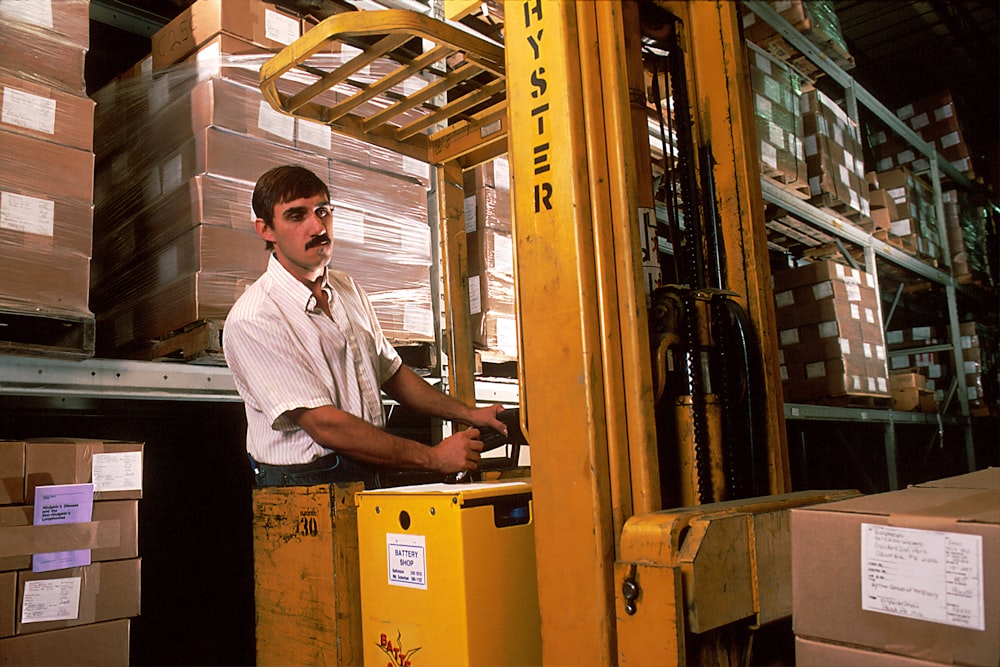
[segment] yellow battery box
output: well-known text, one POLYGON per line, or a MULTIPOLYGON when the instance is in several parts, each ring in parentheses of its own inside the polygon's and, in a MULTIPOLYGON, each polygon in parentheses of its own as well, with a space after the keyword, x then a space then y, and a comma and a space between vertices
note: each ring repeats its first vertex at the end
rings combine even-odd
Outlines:
POLYGON ((372 667, 397 667, 541 664, 541 646, 530 483, 525 481, 466 484, 433 484, 366 491, 356 494, 361 583, 361 598, 364 665, 372 667))

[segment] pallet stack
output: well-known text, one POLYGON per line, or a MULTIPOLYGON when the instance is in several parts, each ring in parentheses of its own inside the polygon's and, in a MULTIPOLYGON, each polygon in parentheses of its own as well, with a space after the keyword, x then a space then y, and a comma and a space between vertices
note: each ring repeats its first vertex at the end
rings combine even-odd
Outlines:
POLYGON ((505 156, 466 171, 464 180, 466 236, 469 267, 470 312, 473 318, 473 343, 482 353, 481 357, 497 363, 517 359, 517 334, 514 304, 512 216, 510 193, 509 167, 505 156))
POLYGON ((87 97, 84 82, 84 60, 89 47, 89 0, 62 0, 58 2, 14 2, 0 5, 0 228, 0 312, 3 348, 18 353, 47 354, 80 359, 94 354, 94 321, 89 307, 88 292, 93 225, 93 139, 94 103, 87 97))
MULTIPOLYGON (((430 280, 431 251, 427 211, 428 166, 335 134, 328 127, 275 112, 265 101, 257 85, 259 67, 277 49, 301 35, 303 23, 261 0, 199 0, 154 36, 151 56, 97 94, 96 259, 91 291, 98 320, 98 349, 104 356, 150 358, 171 354, 185 359, 205 351, 222 360, 218 336, 210 350, 183 350, 192 329, 219 325, 246 286, 265 271, 269 254, 254 231, 251 196, 255 180, 270 167, 300 163, 330 184, 335 244, 333 267, 350 272, 369 293, 378 316, 391 342, 409 343, 434 341, 430 280)), ((373 80, 380 76, 376 61, 367 75, 373 80)), ((323 55, 336 58, 351 57, 338 52, 323 55)))
MULTIPOLYGON (((842 33, 832 0, 772 0, 768 3, 785 20, 845 71, 854 69, 854 60, 848 49, 842 33)), ((777 57, 790 63, 812 77, 819 73, 818 69, 770 25, 762 20, 751 10, 744 8, 741 13, 745 37, 777 57)))
POLYGON ((885 203, 889 226, 885 236, 885 240, 936 267, 941 259, 941 243, 932 187, 923 179, 904 166, 870 176, 869 186, 875 185, 880 194, 875 196, 885 203))
POLYGON ((138 505, 142 490, 142 443, 59 438, 22 441, 0 441, 0 493, 0 543, 7 545, 0 566, 0 659, 4 664, 31 665, 69 664, 102 666, 129 665, 130 619, 139 616, 141 607, 140 559, 138 551, 138 505))
POLYGON ((832 261, 822 261, 777 273, 773 275, 784 397, 789 402, 828 402, 843 405, 887 406, 889 402, 887 356, 874 280, 871 275, 832 261))

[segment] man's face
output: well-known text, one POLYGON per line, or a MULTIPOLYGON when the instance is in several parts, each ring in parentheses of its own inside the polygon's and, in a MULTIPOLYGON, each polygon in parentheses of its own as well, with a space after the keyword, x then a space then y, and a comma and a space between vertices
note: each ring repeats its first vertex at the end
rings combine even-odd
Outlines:
POLYGON ((274 206, 272 227, 267 227, 261 218, 256 220, 256 229, 261 238, 274 244, 276 257, 288 271, 300 279, 313 281, 330 261, 332 254, 332 222, 331 209, 326 197, 321 193, 312 197, 297 199, 274 206))

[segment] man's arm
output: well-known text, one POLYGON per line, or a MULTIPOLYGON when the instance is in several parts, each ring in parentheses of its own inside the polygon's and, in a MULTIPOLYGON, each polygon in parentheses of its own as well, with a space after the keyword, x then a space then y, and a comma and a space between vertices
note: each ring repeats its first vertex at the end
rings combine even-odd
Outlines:
POLYGON ((499 403, 480 408, 472 408, 432 386, 404 364, 382 385, 383 390, 403 405, 433 417, 459 422, 479 428, 488 426, 506 434, 506 426, 495 417, 503 408, 499 403))
POLYGON ((421 469, 436 472, 449 473, 476 469, 483 445, 475 428, 457 433, 431 447, 415 441, 395 436, 373 426, 367 422, 333 406, 329 405, 316 408, 300 408, 287 413, 292 421, 307 432, 319 444, 353 459, 396 468, 421 469))

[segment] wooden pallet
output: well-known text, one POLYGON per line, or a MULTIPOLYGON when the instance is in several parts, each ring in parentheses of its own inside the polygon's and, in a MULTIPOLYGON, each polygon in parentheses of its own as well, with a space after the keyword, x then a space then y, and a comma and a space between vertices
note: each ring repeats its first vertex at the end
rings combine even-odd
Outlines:
POLYGON ((811 197, 811 191, 807 180, 802 180, 796 175, 789 175, 780 170, 773 169, 762 162, 760 165, 762 175, 770 179, 784 191, 797 198, 806 201, 811 197))
POLYGON ((859 393, 855 394, 847 394, 816 399, 815 403, 825 405, 840 407, 878 409, 890 409, 892 405, 892 397, 878 394, 868 394, 859 393))
POLYGON ((139 344, 117 352, 118 355, 126 358, 147 361, 174 361, 210 365, 225 365, 222 347, 222 332, 224 320, 199 320, 171 333, 143 344, 139 344))
POLYGON ((0 353, 13 355, 38 356, 76 360, 94 357, 96 325, 93 315, 80 315, 35 311, 26 311, 8 307, 0 306, 0 353))

